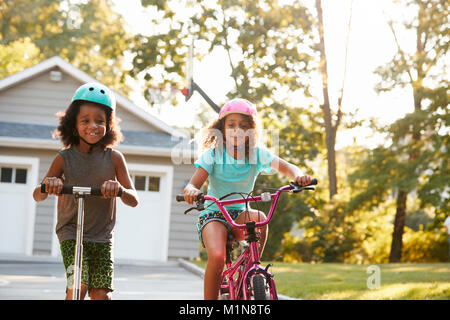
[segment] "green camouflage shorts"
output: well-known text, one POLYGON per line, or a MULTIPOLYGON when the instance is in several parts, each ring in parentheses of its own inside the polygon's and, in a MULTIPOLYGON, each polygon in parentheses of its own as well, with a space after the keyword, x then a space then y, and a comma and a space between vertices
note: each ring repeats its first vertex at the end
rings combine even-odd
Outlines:
MULTIPOLYGON (((113 291, 113 282, 112 284, 114 270, 113 251, 112 244, 106 243, 83 242, 82 270, 81 283, 87 285, 88 289, 97 288, 107 289, 113 291)), ((76 240, 65 240, 60 243, 60 247, 64 265, 66 270, 67 287, 73 286, 74 276, 74 270, 75 250, 76 240)))

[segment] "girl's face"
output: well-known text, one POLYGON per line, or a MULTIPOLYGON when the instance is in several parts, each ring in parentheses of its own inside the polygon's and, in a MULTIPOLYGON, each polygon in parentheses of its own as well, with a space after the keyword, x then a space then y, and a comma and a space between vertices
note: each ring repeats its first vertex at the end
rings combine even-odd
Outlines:
POLYGON ((235 148, 239 146, 244 146, 249 139, 248 129, 251 129, 251 125, 247 117, 241 114, 237 113, 227 115, 224 122, 225 138, 226 144, 235 148))
MULTIPOLYGON (((76 128, 80 137, 81 137, 88 142, 93 144, 98 142, 105 136, 107 127, 106 120, 106 113, 103 107, 92 103, 82 103, 76 120, 76 128)), ((80 138, 80 144, 82 141, 80 138)))

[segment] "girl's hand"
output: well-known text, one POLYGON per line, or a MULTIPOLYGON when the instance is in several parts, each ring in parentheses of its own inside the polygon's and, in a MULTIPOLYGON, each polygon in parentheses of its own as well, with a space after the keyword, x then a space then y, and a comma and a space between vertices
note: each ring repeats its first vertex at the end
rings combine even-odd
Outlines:
POLYGON ((185 187, 184 192, 184 198, 186 202, 190 205, 192 205, 196 200, 197 202, 197 196, 202 192, 198 189, 196 188, 191 184, 189 184, 185 187))
POLYGON ((45 190, 48 194, 52 195, 52 194, 56 195, 60 195, 62 190, 63 182, 60 178, 54 177, 46 177, 43 181, 42 183, 46 185, 45 190))
POLYGON ((294 181, 301 186, 305 186, 310 184, 311 182, 311 177, 307 175, 302 175, 304 176, 297 176, 294 181))
POLYGON ((117 195, 121 186, 119 182, 114 180, 108 180, 103 183, 101 187, 102 197, 102 199, 115 198, 117 195))

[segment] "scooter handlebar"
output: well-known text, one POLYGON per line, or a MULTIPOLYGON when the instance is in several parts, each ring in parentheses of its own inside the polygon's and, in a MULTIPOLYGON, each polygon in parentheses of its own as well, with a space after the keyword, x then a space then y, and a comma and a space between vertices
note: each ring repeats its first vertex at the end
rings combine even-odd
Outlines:
MULTIPOLYGON (((99 187, 78 187, 67 185, 63 185, 62 187, 61 194, 73 194, 82 191, 89 193, 91 195, 98 196, 102 196, 101 188, 99 187)), ((123 193, 123 189, 124 188, 120 187, 118 192, 117 197, 121 197, 123 193)), ((41 189, 41 193, 47 193, 45 190, 46 185, 44 184, 40 185, 41 189)))

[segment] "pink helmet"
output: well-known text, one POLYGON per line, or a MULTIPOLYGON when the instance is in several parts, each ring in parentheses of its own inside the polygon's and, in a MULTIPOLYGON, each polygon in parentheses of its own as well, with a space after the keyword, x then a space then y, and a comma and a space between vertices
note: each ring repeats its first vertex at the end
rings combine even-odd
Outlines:
POLYGON ((229 114, 234 113, 239 113, 252 116, 255 117, 257 114, 256 108, 254 104, 253 104, 247 100, 241 98, 237 98, 229 101, 221 108, 219 115, 219 119, 223 118, 229 114))

